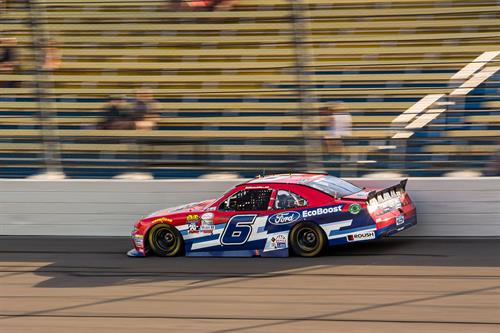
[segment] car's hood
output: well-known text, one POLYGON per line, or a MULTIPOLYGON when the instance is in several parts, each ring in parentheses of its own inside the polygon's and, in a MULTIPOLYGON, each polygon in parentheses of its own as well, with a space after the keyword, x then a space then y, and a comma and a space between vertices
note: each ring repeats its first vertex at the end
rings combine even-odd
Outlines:
POLYGON ((164 216, 166 215, 176 213, 174 214, 183 213, 187 213, 195 211, 203 211, 216 201, 215 199, 210 199, 212 200, 206 200, 204 201, 191 203, 179 206, 168 208, 163 210, 157 211, 146 217, 149 218, 160 216, 164 216))

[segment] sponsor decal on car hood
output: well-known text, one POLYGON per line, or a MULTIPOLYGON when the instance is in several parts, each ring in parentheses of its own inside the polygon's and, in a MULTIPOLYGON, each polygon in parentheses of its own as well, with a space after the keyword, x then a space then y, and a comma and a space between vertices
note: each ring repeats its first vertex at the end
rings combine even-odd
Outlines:
POLYGON ((155 217, 159 216, 162 216, 173 213, 188 213, 194 211, 201 211, 205 209, 217 200, 206 200, 204 201, 191 203, 174 207, 169 208, 157 211, 146 217, 149 218, 155 217))

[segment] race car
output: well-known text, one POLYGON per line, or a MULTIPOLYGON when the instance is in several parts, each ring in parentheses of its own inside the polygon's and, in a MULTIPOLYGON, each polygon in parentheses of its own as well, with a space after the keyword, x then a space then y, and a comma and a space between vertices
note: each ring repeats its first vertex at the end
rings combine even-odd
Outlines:
POLYGON ((397 233, 417 224, 416 207, 405 190, 407 180, 386 189, 370 189, 358 187, 342 179, 326 174, 297 173, 293 174, 281 174, 256 178, 236 186, 217 199, 198 202, 159 211, 139 220, 135 225, 132 234, 133 249, 128 252, 128 256, 145 256, 150 254, 167 257, 180 255, 195 256, 238 256, 285 257, 291 255, 310 257, 320 255, 327 247, 346 243, 367 241, 397 233))

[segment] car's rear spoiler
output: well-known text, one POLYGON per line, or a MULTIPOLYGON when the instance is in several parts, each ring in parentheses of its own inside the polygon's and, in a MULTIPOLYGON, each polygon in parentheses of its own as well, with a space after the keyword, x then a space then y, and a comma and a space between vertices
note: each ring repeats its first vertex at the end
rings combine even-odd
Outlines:
POLYGON ((376 201, 383 201, 384 197, 384 195, 388 193, 390 197, 391 197, 395 196, 397 192, 404 192, 405 190, 408 179, 403 179, 400 183, 382 190, 378 191, 370 191, 367 197, 367 201, 369 202, 374 199, 376 199, 376 201))

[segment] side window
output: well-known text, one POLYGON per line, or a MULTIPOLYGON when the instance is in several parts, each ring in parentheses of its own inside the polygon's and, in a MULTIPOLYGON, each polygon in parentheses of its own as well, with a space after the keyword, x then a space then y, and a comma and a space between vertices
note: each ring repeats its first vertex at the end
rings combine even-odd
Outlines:
POLYGON ((219 210, 224 211, 244 211, 263 210, 267 210, 272 191, 271 189, 246 189, 238 192, 232 195, 220 204, 219 210))
POLYGON ((277 193, 275 201, 275 209, 285 209, 296 208, 300 207, 307 206, 307 200, 295 193, 288 191, 283 190, 279 190, 277 193))

